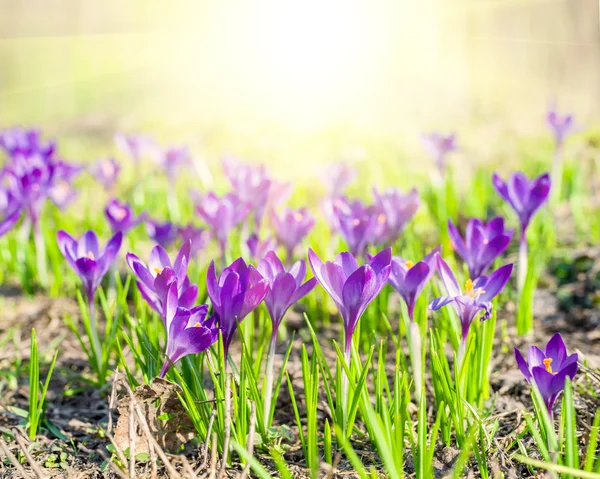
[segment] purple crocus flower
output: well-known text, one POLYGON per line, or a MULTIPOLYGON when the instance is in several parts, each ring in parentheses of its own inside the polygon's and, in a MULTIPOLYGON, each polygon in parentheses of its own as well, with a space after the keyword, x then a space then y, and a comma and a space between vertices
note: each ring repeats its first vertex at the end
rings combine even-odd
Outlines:
POLYGON ((441 175, 444 174, 446 167, 446 158, 448 154, 459 149, 456 140, 456 135, 453 133, 445 134, 435 131, 422 135, 422 142, 425 149, 436 165, 441 175))
POLYGON ((230 193, 220 198, 216 194, 211 192, 205 195, 200 199, 200 203, 197 207, 197 211, 204 222, 210 227, 220 246, 222 255, 224 257, 227 247, 229 236, 232 230, 245 220, 250 210, 249 205, 243 202, 236 194, 230 193))
POLYGON ((351 202, 345 198, 341 197, 336 199, 333 205, 333 212, 332 225, 333 229, 337 231, 347 244, 351 254, 355 256, 364 256, 369 245, 374 244, 377 233, 385 221, 383 215, 375 214, 374 210, 357 199, 351 202))
POLYGON ((310 232, 314 227, 316 221, 306 208, 301 208, 295 211, 286 207, 280 215, 273 211, 271 219, 277 241, 285 248, 287 260, 290 265, 294 256, 294 252, 297 247, 310 232))
POLYGON ((114 139, 115 143, 118 149, 126 155, 130 157, 135 163, 139 163, 142 158, 148 151, 148 150, 153 148, 154 143, 152 139, 145 135, 138 134, 126 135, 122 133, 116 133, 114 139))
POLYGON ((254 226, 257 227, 261 224, 269 197, 270 188, 272 182, 264 166, 257 166, 246 164, 234 158, 228 157, 223 160, 223 168, 226 176, 230 182, 241 202, 247 204, 250 208, 254 217, 254 226))
POLYGON ((376 297, 387 282, 390 274, 391 266, 391 247, 383 250, 375 256, 366 264, 359 267, 356 259, 351 253, 343 252, 338 255, 334 262, 323 263, 311 248, 308 252, 308 257, 311 268, 317 280, 336 304, 344 323, 345 337, 345 352, 348 358, 351 350, 352 338, 356 325, 368 306, 376 297))
POLYGON ((512 273, 513 265, 509 264, 503 266, 494 271, 489 277, 481 276, 474 281, 468 279, 465 286, 465 292, 462 291, 454 274, 442 257, 438 255, 437 260, 438 272, 448 294, 449 295, 437 298, 428 306, 432 310, 437 310, 444 306, 451 304, 458 316, 461 323, 463 353, 471 323, 479 314, 483 312, 482 321, 487 319, 491 316, 492 306, 491 300, 495 297, 504 289, 512 273))
POLYGON ((252 265, 247 265, 242 258, 239 258, 229 266, 224 269, 217 278, 214 261, 211 262, 207 271, 207 290, 222 333, 225 357, 227 358, 230 345, 238 324, 263 301, 269 290, 269 284, 252 265))
POLYGON ((26 129, 19 127, 14 127, 0 131, 0 146, 11 158, 17 155, 30 156, 34 154, 39 154, 44 158, 48 158, 52 157, 56 150, 56 142, 52 141, 44 142, 42 140, 41 132, 37 129, 26 129))
POLYGON ((147 220, 145 224, 148 235, 153 241, 164 248, 168 248, 176 239, 178 235, 178 227, 170 222, 165 222, 163 223, 151 220, 147 220))
POLYGON ((188 240, 182 246, 174 262, 172 263, 165 249, 159 245, 153 248, 150 256, 148 265, 144 264, 134 253, 127 253, 126 259, 129 266, 136 276, 138 288, 142 296, 150 306, 164 318, 168 316, 165 311, 167 295, 171 284, 176 283, 178 294, 178 306, 188 309, 192 308, 198 296, 198 285, 191 284, 187 274, 191 248, 191 244, 188 240))
POLYGON ((495 217, 486 224, 482 221, 478 219, 470 219, 467 224, 464 241, 458 229, 451 220, 448 220, 449 235, 453 248, 458 254, 468 265, 469 273, 470 278, 476 279, 485 273, 489 267, 491 267, 496 258, 503 254, 507 248, 513 236, 514 231, 505 229, 504 220, 502 217, 495 217))
POLYGON ((573 115, 569 114, 562 116, 554 109, 551 109, 548 113, 546 119, 548 124, 552 131, 555 142, 556 148, 560 149, 569 133, 574 132, 577 128, 573 115))
POLYGON ((337 197, 343 195, 348 185, 354 181, 358 175, 358 171, 346 162, 341 162, 337 163, 333 163, 327 166, 324 171, 322 176, 322 180, 327 190, 328 197, 337 197))
POLYGON ((171 283, 167 295, 167 303, 165 325, 167 334, 166 357, 160 373, 161 379, 165 376, 171 365, 188 355, 197 354, 206 350, 218 339, 218 331, 212 319, 207 320, 208 306, 204 304, 188 309, 183 308, 178 306, 178 299, 177 284, 171 283))
POLYGON ((373 209, 377 216, 376 239, 376 244, 383 246, 389 246, 395 243, 399 238, 408 222, 414 217, 420 205, 419 195, 417 190, 413 189, 408 193, 404 194, 399 190, 395 188, 390 188, 380 194, 375 187, 373 191, 375 199, 373 209))
POLYGON ((4 218, 4 219, 0 221, 0 238, 6 234, 11 230, 12 230, 20 218, 21 216, 21 210, 17 210, 12 213, 4 218))
POLYGON ((276 249, 277 245, 276 241, 272 237, 267 237, 261 240, 258 235, 258 234, 254 233, 247 239, 246 243, 248 250, 249 255, 252 260, 259 260, 265 257, 268 252, 272 250, 276 249))
POLYGON ((170 147, 165 149, 157 148, 154 153, 157 162, 165 173, 172 185, 176 182, 179 173, 182 168, 192 165, 192 157, 188 147, 184 146, 182 147, 170 147))
POLYGON ((556 332, 548 342, 544 351, 535 346, 529 347, 527 362, 516 347, 514 351, 517 363, 526 380, 535 385, 543 398, 551 418, 553 414, 553 407, 558 396, 565 386, 567 376, 572 380, 578 371, 578 353, 568 355, 566 347, 561 335, 556 332))
POLYGON ((123 203, 116 199, 112 199, 107 204, 105 210, 105 214, 113 232, 117 232, 121 231, 125 234, 130 230, 137 226, 147 219, 146 213, 141 213, 140 215, 136 216, 132 208, 128 204, 123 203))
POLYGON ((507 182, 503 181, 495 172, 493 176, 493 185, 502 198, 509 203, 517 214, 521 224, 518 280, 518 288, 520 292, 524 286, 527 273, 527 245, 526 232, 532 218, 536 211, 547 201, 551 187, 551 181, 550 176, 546 173, 530 181, 524 173, 518 172, 511 175, 507 182))
POLYGON ((417 263, 398 257, 392 257, 391 269, 388 281, 392 286, 401 296, 407 305, 409 318, 412 323, 414 320, 414 309, 417 301, 424 288, 431 278, 437 269, 437 257, 441 251, 439 245, 417 263))
POLYGON ((86 232, 79 241, 76 240, 64 231, 60 230, 57 234, 58 245, 61 252, 74 272, 81 278, 89 301, 91 306, 96 290, 100 285, 102 280, 112 265, 120 249, 122 241, 122 233, 118 232, 111 238, 103 249, 100 248, 97 235, 91 230, 86 232))
POLYGON ((108 158, 106 159, 100 159, 93 164, 90 171, 93 177, 108 190, 112 189, 116 183, 121 169, 120 164, 113 158, 108 158))
POLYGON ((306 273, 306 264, 303 260, 297 261, 287 272, 282 262, 272 250, 259 262, 258 269, 259 273, 267 280, 269 285, 268 292, 265 298, 265 304, 273 325, 272 337, 275 338, 284 315, 291 306, 305 296, 316 286, 317 280, 313 278, 303 283, 306 273))
POLYGON ((206 248, 210 240, 210 232, 204 228, 196 227, 191 223, 190 223, 185 226, 178 228, 178 235, 182 242, 191 241, 191 248, 190 255, 193 257, 206 248))

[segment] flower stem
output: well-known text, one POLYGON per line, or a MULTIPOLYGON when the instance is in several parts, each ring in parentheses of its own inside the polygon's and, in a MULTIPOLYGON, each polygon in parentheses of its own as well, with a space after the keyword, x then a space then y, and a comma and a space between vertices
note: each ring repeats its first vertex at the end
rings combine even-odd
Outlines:
POLYGON ((414 381, 416 396, 418 402, 420 400, 423 384, 422 352, 422 345, 420 328, 418 324, 411 320, 410 323, 410 336, 409 349, 410 357, 413 369, 414 381))
POLYGON ((169 189, 167 197, 167 201, 170 219, 173 223, 177 223, 180 219, 180 214, 176 192, 175 186, 171 185, 169 189))
POLYGON ((47 266, 46 249, 44 240, 40 225, 39 218, 33 222, 34 236, 34 241, 36 252, 37 272, 40 285, 45 288, 48 284, 48 275, 47 266))
POLYGON ((266 366, 265 383, 264 415, 264 429, 267 430, 271 425, 271 419, 270 415, 273 389, 273 382, 274 362, 276 345, 277 331, 273 331, 270 343, 269 348, 266 366))
POLYGON ((562 150, 562 144, 557 144, 556 146, 552 164, 552 171, 551 178, 552 182, 551 195, 552 203, 556 204, 560 201, 561 195, 563 172, 563 163, 562 159, 563 155, 562 150))
POLYGON ((99 337, 95 306, 94 295, 94 291, 88 291, 88 300, 89 314, 90 330, 91 334, 90 343, 96 362, 96 371, 99 376, 99 381, 103 369, 101 347, 99 337))
POLYGON ((222 456, 221 470, 219 473, 219 477, 223 476, 227 466, 230 442, 231 430, 231 387, 227 360, 225 360, 224 374, 225 384, 224 392, 225 390, 224 404, 225 408, 224 427, 224 442, 222 456))
MULTIPOLYGON (((341 398, 343 417, 343 427, 345 433, 346 431, 348 415, 348 409, 349 379, 350 381, 349 375, 344 372, 342 374, 341 388, 341 392, 342 398, 341 398)), ((348 371, 350 371, 351 363, 351 351, 352 339, 351 335, 347 335, 344 356, 344 360, 348 368, 348 371)))
POLYGON ((518 290, 520 294, 523 290, 527 276, 528 264, 528 247, 526 233, 526 229, 522 227, 520 238, 520 242, 518 262, 518 290))

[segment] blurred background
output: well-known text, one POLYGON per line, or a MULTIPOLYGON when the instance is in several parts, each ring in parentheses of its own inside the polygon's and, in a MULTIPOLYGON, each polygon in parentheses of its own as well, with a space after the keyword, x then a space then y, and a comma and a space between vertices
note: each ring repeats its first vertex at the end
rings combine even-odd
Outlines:
POLYGON ((111 142, 115 131, 147 131, 166 139, 198 145, 207 157, 231 152, 279 165, 284 168, 362 155, 366 144, 419 148, 419 132, 435 128, 465 132, 473 151, 487 147, 507 132, 535 135, 546 133, 545 114, 550 105, 575 114, 581 124, 594 124, 600 113, 600 37, 598 0, 245 0, 195 1, 0 0, 0 127, 12 124, 39 125, 50 134, 83 138, 85 144, 111 142))

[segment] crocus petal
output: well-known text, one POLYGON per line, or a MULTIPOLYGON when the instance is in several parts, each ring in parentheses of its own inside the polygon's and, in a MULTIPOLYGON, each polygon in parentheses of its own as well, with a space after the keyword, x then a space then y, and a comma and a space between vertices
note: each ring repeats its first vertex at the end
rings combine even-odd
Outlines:
POLYGON ((184 308, 188 308, 188 309, 192 307, 196 301, 198 296, 198 286, 194 284, 186 288, 181 294, 179 298, 179 305, 184 308))
POLYGON ((576 363, 574 363, 563 369, 553 376, 552 380, 549 386, 549 391, 551 395, 556 395, 562 391, 565 386, 566 378, 568 377, 572 380, 576 374, 578 368, 576 363))
POLYGON ((110 268, 114 262, 117 255, 120 249, 122 244, 122 240, 123 236, 121 232, 117 232, 108 242, 102 255, 99 261, 101 264, 101 274, 104 275, 110 268))
POLYGON ((521 353, 517 348, 514 348, 514 352, 515 356, 518 366, 525 378, 528 382, 531 382, 531 373, 528 365, 521 353))
POLYGON ((132 253, 127 253, 126 260, 130 268, 133 272, 139 279, 143 283, 148 287, 152 289, 154 288, 154 277, 151 275, 146 266, 137 256, 132 253))
POLYGON ((454 297, 450 296, 444 296, 436 298, 429 304, 429 309, 432 310, 437 310, 449 304, 454 302, 454 297))
MULTIPOLYGON (((554 378, 553 374, 549 372, 543 367, 536 366, 531 368, 532 373, 535 383, 539 390, 542 396, 548 403, 548 399, 554 394, 553 392, 552 383, 554 378)), ((563 386, 564 384, 564 377, 563 379, 563 386)))
POLYGON ((529 368, 531 369, 535 367, 544 367, 543 360, 546 358, 542 350, 536 346, 531 346, 528 351, 528 360, 529 368))
POLYGON ((0 237, 4 236, 7 233, 14 228, 19 219, 22 211, 18 210, 13 213, 5 218, 0 223, 0 237))
POLYGON ((178 308, 178 299, 177 286, 175 282, 174 282, 169 286, 166 297, 164 314, 163 318, 167 332, 170 329, 171 323, 177 312, 178 308))
POLYGON ((506 183, 495 173, 494 173, 492 178, 492 182, 494 187, 504 200, 510 203, 511 203, 511 201, 506 183))
POLYGON ((216 274, 214 259, 210 264, 207 270, 207 277, 206 282, 208 295, 213 305, 220 306, 220 298, 219 293, 218 280, 216 274))
POLYGON ((93 231, 89 230, 90 231, 86 231, 78 243, 77 253, 79 257, 89 256, 91 253, 92 259, 96 259, 100 256, 99 249, 98 237, 93 231))
POLYGON ((506 285, 512 272, 513 266, 512 264, 508 264, 499 268, 491 274, 485 286, 485 292, 480 297, 480 301, 485 302, 490 301, 502 291, 506 285))
POLYGON ((386 248, 380 252, 374 257, 373 257, 369 263, 370 267, 372 268, 376 275, 379 275, 383 269, 391 264, 392 257, 392 253, 391 248, 386 248))
POLYGON ((162 271, 166 267, 173 268, 167 252, 162 246, 158 245, 152 249, 149 260, 148 266, 151 271, 162 271))
POLYGON ((343 303, 348 312, 349 317, 344 318, 348 332, 352 334, 357 322, 376 293, 376 274, 370 266, 366 265, 358 268, 346 281, 343 287, 342 298, 343 296, 343 303))
POLYGON ((264 299, 269 290, 269 286, 267 281, 263 279, 259 283, 248 289, 245 295, 241 311, 239 316, 238 321, 240 321, 251 312, 258 307, 258 306, 264 299))
POLYGON ((297 288, 294 294, 291 299, 291 303, 293 304, 300 300, 313 290, 317 283, 316 278, 311 278, 303 284, 297 288))
POLYGON ((187 269, 188 261, 190 257, 191 247, 191 240, 185 241, 180 249, 173 265, 173 268, 176 273, 178 277, 184 277, 187 273, 187 269))
POLYGON ((410 268, 406 276, 405 282, 407 291, 415 295, 419 295, 425 285, 425 282, 429 276, 430 270, 428 264, 423 261, 420 261, 410 268))
POLYGON ((464 261, 468 256, 465 246, 465 244, 460 233, 458 229, 450 219, 448 221, 448 226, 449 234, 452 245, 454 249, 464 261))
POLYGON ((437 257, 438 272, 446 289, 449 296, 460 296, 462 293, 459 285, 454 274, 448 265, 441 256, 437 257))
POLYGON ((561 366, 566 358, 567 354, 566 346, 560 333, 555 333, 549 341, 546 346, 544 353, 547 358, 551 358, 553 360, 552 365, 555 370, 561 369, 561 366))
POLYGON ((343 271, 346 278, 350 276, 352 273, 358 269, 358 265, 355 256, 348 252, 342 252, 336 257, 335 263, 341 266, 343 271))

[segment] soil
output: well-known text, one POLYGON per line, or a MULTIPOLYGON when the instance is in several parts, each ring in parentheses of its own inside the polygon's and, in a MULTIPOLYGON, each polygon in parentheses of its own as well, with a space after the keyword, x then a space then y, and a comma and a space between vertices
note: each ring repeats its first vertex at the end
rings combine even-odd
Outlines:
MULTIPOLYGON (((118 416, 129 414, 126 390, 119 386, 117 399, 111 401, 111 384, 100 390, 91 384, 89 367, 76 338, 63 321, 66 314, 75 317, 80 313, 74 300, 40 296, 26 297, 16 288, 5 287, 2 291, 5 300, 0 315, 0 438, 16 458, 28 477, 42 477, 111 478, 120 476, 104 462, 111 457, 110 443, 104 432, 110 420, 112 433, 118 436, 118 416), (57 348, 61 350, 48 394, 46 416, 53 429, 43 428, 34 442, 27 440, 22 417, 17 412, 28 407, 28 366, 30 329, 36 327, 41 353, 51 356, 57 348), (19 442, 27 447, 30 457, 26 458, 19 442), (37 472, 32 467, 31 460, 36 464, 37 472)), ((560 251, 550 263, 542 287, 536 293, 535 308, 536 327, 533 337, 519 338, 512 329, 502 330, 500 321, 491 369, 492 398, 489 404, 492 416, 499 419, 500 428, 494 440, 494 446, 487 453, 493 477, 519 478, 532 477, 528 469, 510 459, 512 441, 524 428, 523 412, 532 410, 529 389, 515 363, 512 348, 517 347, 524 351, 529 344, 543 344, 555 332, 560 331, 570 350, 580 354, 580 372, 574 384, 580 442, 584 445, 595 411, 600 405, 600 312, 596 307, 600 301, 600 247, 560 251)), ((285 458, 297 478, 309 477, 304 462, 288 392, 282 386, 274 424, 289 426, 293 439, 286 442, 285 458)), ((181 472, 198 471, 198 477, 208 477, 211 458, 205 455, 202 441, 190 441, 181 455, 167 455, 173 467, 181 472)), ((288 367, 302 414, 303 390, 300 363, 300 346, 307 341, 300 332, 305 328, 302 314, 291 314, 287 321, 289 331, 298 333, 288 367)), ((434 461, 436 477, 443 477, 451 471, 459 451, 452 447, 437 447, 434 461)), ((368 441, 356 433, 352 444, 360 458, 383 475, 379 459, 368 441)), ((338 338, 338 322, 334 319, 331 326, 319 332, 322 347, 333 363, 335 353, 328 340, 338 338)), ((337 478, 356 477, 349 462, 341 455, 334 471, 323 465, 323 475, 337 478)), ((0 478, 19 477, 20 473, 0 447, 0 478)), ((152 477, 151 461, 138 460, 136 466, 137 477, 152 477)), ((317 418, 323 423, 331 415, 323 392, 317 418)), ((270 457, 254 453, 273 475, 277 474, 270 457)), ((480 477, 474 462, 465 469, 464 477, 480 477)), ((514 305, 509 304, 504 311, 508 325, 514 315, 514 305)), ((157 477, 172 477, 161 461, 157 471, 157 477)), ((151 404, 142 402, 154 392, 135 391, 140 404, 151 404)), ((227 472, 229 477, 238 476, 243 466, 236 464, 227 472)), ((524 445, 531 451, 535 450, 532 439, 524 437, 524 445)))

